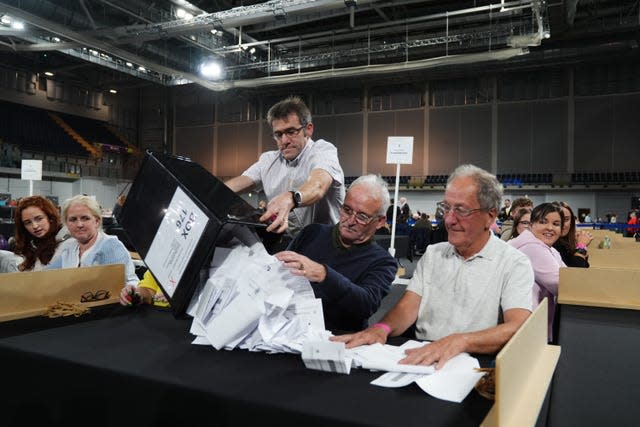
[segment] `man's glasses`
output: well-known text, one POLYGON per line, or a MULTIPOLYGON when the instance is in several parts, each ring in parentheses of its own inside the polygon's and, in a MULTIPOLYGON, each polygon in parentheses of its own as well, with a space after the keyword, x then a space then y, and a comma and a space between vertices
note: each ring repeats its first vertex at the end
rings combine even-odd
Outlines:
POLYGON ((300 132, 305 127, 304 125, 298 128, 290 128, 286 129, 283 131, 277 131, 273 132, 272 136, 276 141, 280 141, 284 135, 291 138, 297 136, 300 132))
POLYGON ((346 205, 342 205, 340 209, 341 216, 345 218, 349 218, 354 216, 356 223, 363 225, 367 225, 373 221, 377 216, 370 216, 364 213, 360 212, 356 212, 350 207, 346 205))
POLYGON ((80 301, 82 303, 97 301, 109 299, 111 293, 107 290, 99 290, 95 292, 96 293, 90 291, 86 292, 80 296, 80 301))
POLYGON ((466 209, 459 206, 453 207, 448 204, 444 202, 439 202, 435 205, 441 210, 444 215, 448 214, 449 212, 453 212, 454 215, 459 218, 463 217, 467 217, 478 211, 482 211, 486 209, 480 208, 470 209, 466 209))

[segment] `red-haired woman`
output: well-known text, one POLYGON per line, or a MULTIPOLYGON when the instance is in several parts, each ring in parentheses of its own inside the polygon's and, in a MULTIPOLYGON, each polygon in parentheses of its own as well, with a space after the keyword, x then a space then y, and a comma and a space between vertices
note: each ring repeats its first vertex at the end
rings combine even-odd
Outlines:
POLYGON ((17 265, 18 271, 35 271, 42 270, 52 259, 60 242, 63 238, 62 226, 59 212, 52 202, 41 196, 31 196, 20 199, 17 205, 14 218, 15 222, 15 247, 14 252, 22 257, 23 261, 17 265))

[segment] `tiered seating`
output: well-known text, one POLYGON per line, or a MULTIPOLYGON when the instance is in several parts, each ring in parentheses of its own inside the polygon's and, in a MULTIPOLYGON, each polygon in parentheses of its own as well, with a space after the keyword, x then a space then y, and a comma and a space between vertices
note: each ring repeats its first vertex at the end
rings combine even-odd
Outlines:
POLYGON ((577 172, 571 174, 571 180, 572 184, 585 185, 597 185, 620 184, 635 184, 640 183, 640 172, 634 171, 629 171, 625 172, 577 172))
POLYGON ((50 119, 45 110, 33 108, 17 104, 5 102, 0 102, 0 136, 7 142, 18 145, 23 150, 52 154, 69 155, 84 157, 88 157, 89 153, 78 144, 62 129, 50 119))
POLYGON ((516 186, 531 185, 552 185, 553 175, 549 173, 512 173, 510 174, 497 174, 497 178, 503 185, 507 186, 512 185, 516 186))
POLYGON ((430 175, 425 177, 424 183, 431 186, 436 185, 442 185, 446 184, 448 177, 447 175, 430 175))
POLYGON ((66 123, 89 142, 100 144, 104 150, 119 151, 123 151, 127 147, 116 136, 107 129, 104 122, 87 118, 65 114, 58 114, 66 123))

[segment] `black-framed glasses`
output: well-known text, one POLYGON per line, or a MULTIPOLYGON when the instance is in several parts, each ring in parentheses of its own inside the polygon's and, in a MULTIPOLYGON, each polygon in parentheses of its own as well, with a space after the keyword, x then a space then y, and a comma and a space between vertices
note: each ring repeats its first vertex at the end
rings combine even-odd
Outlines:
POLYGON ((340 208, 340 212, 342 217, 347 218, 354 217, 356 222, 361 225, 367 225, 371 223, 374 219, 379 216, 371 216, 361 212, 356 212, 350 207, 346 205, 342 205, 340 208))
POLYGON ((303 128, 304 130, 305 125, 304 125, 297 128, 290 128, 286 129, 283 131, 276 131, 272 133, 273 138, 277 141, 281 140, 284 135, 291 138, 297 136, 300 132, 303 128))
POLYGON ((448 204, 444 202, 439 202, 435 205, 441 210, 444 215, 448 214, 449 212, 453 212, 454 215, 459 218, 463 217, 467 217, 478 211, 482 211, 486 209, 480 208, 468 209, 457 206, 453 207, 448 204))
POLYGON ((106 290, 99 290, 95 292, 95 293, 91 291, 86 292, 80 296, 80 301, 82 303, 97 301, 109 299, 110 295, 110 291, 106 290))

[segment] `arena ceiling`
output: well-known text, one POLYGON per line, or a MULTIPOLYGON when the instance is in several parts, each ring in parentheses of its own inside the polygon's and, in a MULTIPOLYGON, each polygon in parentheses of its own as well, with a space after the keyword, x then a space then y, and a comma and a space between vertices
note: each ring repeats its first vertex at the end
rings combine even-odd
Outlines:
POLYGON ((639 0, 513 0, 469 1, 451 0, 276 0, 265 2, 246 0, 0 0, 0 66, 30 72, 51 73, 58 78, 93 87, 103 88, 132 86, 147 82, 168 86, 194 83, 216 91, 342 78, 366 79, 381 76, 398 80, 418 73, 498 67, 524 68, 625 55, 638 56, 640 33, 639 0), (217 64, 222 72, 218 78, 202 75, 202 64, 217 64))

